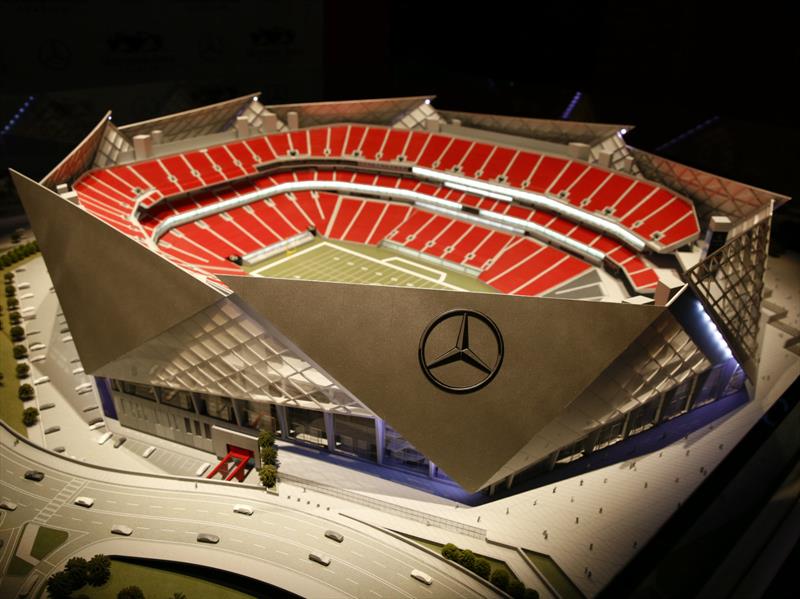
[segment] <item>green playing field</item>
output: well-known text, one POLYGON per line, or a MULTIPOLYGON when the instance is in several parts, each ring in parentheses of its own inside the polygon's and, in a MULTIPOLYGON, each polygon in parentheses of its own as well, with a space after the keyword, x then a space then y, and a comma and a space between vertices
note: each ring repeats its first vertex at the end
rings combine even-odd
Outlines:
POLYGON ((246 268, 252 275, 268 277, 383 285, 487 292, 492 293, 496 291, 473 276, 451 270, 397 253, 385 248, 322 239, 318 238, 308 244, 246 268))

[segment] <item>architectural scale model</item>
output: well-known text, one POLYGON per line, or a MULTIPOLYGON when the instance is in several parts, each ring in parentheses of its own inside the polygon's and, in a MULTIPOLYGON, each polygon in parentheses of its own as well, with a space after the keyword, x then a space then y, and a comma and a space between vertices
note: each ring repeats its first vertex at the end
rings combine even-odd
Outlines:
MULTIPOLYGON (((86 392, 100 404, 92 438, 102 435, 207 459, 184 492, 256 496, 259 431, 272 431, 282 448, 281 482, 276 496, 262 500, 289 509, 307 491, 337 504, 312 518, 353 518, 358 534, 389 539, 436 565, 421 566, 434 582, 398 570, 409 589, 380 590, 382 596, 524 595, 429 555, 406 536, 443 544, 449 540, 505 562, 515 578, 544 597, 595 596, 699 483, 697 464, 675 461, 664 477, 638 478, 629 455, 689 452, 679 442, 690 435, 718 447, 709 424, 750 410, 748 423, 788 386, 796 361, 778 366, 780 384, 758 392, 767 318, 761 312, 772 212, 790 198, 699 171, 625 145, 629 126, 518 118, 435 109, 432 97, 264 106, 257 94, 121 127, 109 114, 39 183, 12 170, 78 357, 61 369, 81 369, 86 392), (616 527, 626 496, 632 504, 653 506, 652 514, 616 527), (557 564, 561 582, 548 576, 537 556, 557 564), (460 592, 442 582, 457 575, 460 592)), ((294 575, 290 565, 255 574, 224 551, 260 552, 222 543, 186 549, 184 560, 227 568, 304 596, 369 596, 352 578, 300 557, 316 576, 294 575)), ((109 553, 124 555, 141 534, 116 537, 109 553)), ((178 481, 160 481, 155 488, 176 493, 178 481)), ((702 458, 710 470, 728 451, 702 458)), ((776 350, 797 357, 796 341, 776 350)), ((99 465, 135 471, 114 463, 115 452, 99 465)), ((382 577, 381 565, 361 564, 382 577)))

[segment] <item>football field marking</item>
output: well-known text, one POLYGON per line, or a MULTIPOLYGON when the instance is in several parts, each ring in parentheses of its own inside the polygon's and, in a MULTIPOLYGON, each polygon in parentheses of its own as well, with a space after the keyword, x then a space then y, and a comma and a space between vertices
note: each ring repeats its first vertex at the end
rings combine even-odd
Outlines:
POLYGON ((324 250, 324 254, 330 254, 331 260, 314 264, 299 264, 297 273, 290 273, 288 277, 303 278, 300 273, 309 274, 311 278, 324 277, 328 280, 375 283, 379 283, 373 276, 384 277, 391 274, 389 281, 398 285, 415 286, 423 282, 433 286, 462 291, 462 288, 446 282, 446 273, 436 269, 399 257, 393 256, 382 260, 353 250, 324 241, 303 249, 298 249, 292 254, 251 271, 251 275, 260 276, 277 267, 305 256, 311 252, 319 252, 324 250), (370 263, 381 268, 373 272, 372 280, 355 279, 367 269, 363 264, 370 263), (340 256, 332 255, 335 253, 342 253, 358 260, 342 260, 340 256), (430 275, 424 274, 426 270, 430 275))

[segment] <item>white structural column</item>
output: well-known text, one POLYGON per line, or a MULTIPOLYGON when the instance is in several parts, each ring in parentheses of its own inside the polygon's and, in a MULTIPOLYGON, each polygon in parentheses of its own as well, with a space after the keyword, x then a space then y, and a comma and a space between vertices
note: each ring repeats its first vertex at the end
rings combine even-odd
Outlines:
POLYGON ((336 448, 335 441, 334 418, 333 413, 325 411, 323 412, 324 424, 326 433, 328 452, 335 452, 336 448))
POLYGON ((279 425, 281 432, 281 439, 288 440, 289 436, 289 429, 287 412, 285 406, 275 404, 275 406, 278 419, 279 425))
POLYGON ((375 425, 376 460, 379 465, 383 465, 385 437, 385 423, 383 419, 377 417, 374 419, 375 425))

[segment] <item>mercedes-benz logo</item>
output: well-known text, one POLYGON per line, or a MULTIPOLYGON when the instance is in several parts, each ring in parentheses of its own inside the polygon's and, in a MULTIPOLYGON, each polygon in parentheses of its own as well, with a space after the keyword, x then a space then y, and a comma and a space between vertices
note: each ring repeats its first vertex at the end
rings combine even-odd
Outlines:
POLYGON ((485 315, 477 311, 466 309, 456 309, 444 313, 433 320, 426 328, 421 337, 419 347, 419 360, 423 373, 433 384, 446 391, 454 393, 466 393, 475 391, 487 385, 495 376, 499 370, 503 359, 504 351, 503 339, 497 325, 485 315))

